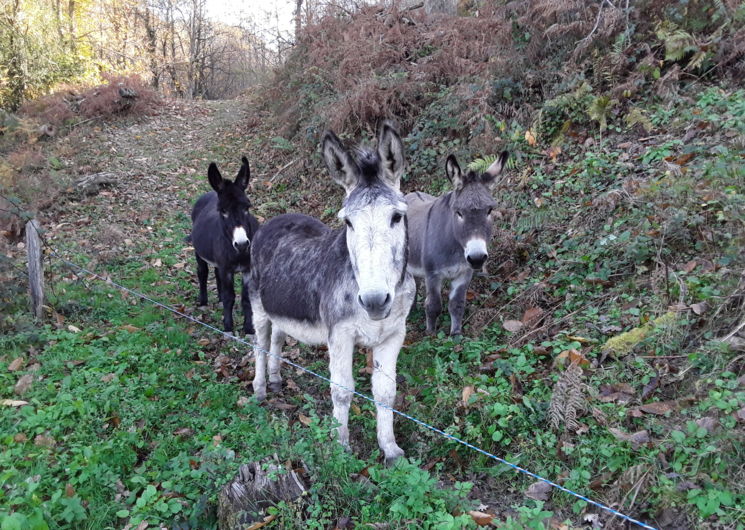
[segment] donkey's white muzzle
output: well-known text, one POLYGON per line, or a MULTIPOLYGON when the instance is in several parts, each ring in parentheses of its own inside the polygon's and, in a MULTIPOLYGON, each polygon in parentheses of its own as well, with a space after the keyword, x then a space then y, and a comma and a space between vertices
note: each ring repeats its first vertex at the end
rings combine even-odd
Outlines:
POLYGON ((464 251, 464 256, 473 269, 480 269, 486 261, 488 257, 488 253, 485 240, 479 238, 469 240, 466 245, 464 251))
POLYGON ((239 252, 243 252, 247 250, 250 243, 250 239, 248 237, 245 229, 241 226, 236 226, 233 231, 233 239, 232 243, 234 248, 239 252))
POLYGON ((392 297, 387 291, 360 291, 358 297, 358 301, 368 314, 369 318, 373 320, 381 320, 385 318, 390 314, 390 310, 392 303, 392 297))

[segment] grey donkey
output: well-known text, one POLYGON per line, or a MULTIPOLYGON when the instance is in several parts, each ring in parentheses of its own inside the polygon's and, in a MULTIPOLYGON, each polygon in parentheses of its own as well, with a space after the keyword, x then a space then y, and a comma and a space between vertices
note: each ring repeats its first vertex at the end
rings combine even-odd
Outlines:
POLYGON ((461 334, 466 292, 475 270, 481 270, 488 257, 488 245, 492 235, 492 225, 496 203, 492 196, 492 192, 508 158, 506 150, 482 173, 473 172, 463 173, 455 157, 451 153, 446 162, 446 173, 452 183, 453 190, 439 197, 420 192, 410 193, 404 197, 408 205, 409 235, 409 271, 416 277, 424 277, 426 289, 425 305, 427 333, 434 335, 438 318, 442 310, 441 292, 443 280, 452 280, 448 308, 451 319, 450 335, 461 334))
POLYGON ((253 241, 250 292, 256 330, 254 394, 259 401, 266 397, 266 375, 268 359, 269 390, 281 389, 280 360, 286 334, 308 344, 327 344, 329 355, 333 414, 339 423, 338 436, 342 445, 349 446, 348 414, 355 382, 352 369, 355 346, 360 345, 372 348, 375 367, 372 376, 372 389, 377 405, 377 440, 388 464, 404 454, 394 438, 392 407, 396 396, 396 362, 405 334, 405 322, 415 294, 414 278, 407 272, 407 251, 406 204, 398 187, 404 164, 402 142, 396 130, 385 122, 379 132, 377 150, 359 148, 349 153, 332 131, 326 132, 322 144, 322 154, 333 180, 345 189, 346 196, 338 216, 345 222, 341 228, 334 230, 314 218, 299 214, 284 214, 270 220, 258 232, 253 241))

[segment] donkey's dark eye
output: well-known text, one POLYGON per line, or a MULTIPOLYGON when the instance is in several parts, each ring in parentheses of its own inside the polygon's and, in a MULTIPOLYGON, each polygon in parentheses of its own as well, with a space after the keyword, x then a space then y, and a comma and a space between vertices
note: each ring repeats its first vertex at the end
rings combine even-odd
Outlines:
POLYGON ((402 220, 402 215, 399 213, 394 213, 391 219, 391 226, 392 226, 398 223, 402 220))
POLYGON ((492 214, 494 209, 490 207, 487 211, 487 215, 491 215, 492 214))
POLYGON ((353 226, 351 222, 347 219, 344 219, 345 223, 348 228, 353 229, 353 226))
POLYGON ((457 217, 461 219, 463 218, 463 216, 462 212, 458 211, 455 212, 457 217))

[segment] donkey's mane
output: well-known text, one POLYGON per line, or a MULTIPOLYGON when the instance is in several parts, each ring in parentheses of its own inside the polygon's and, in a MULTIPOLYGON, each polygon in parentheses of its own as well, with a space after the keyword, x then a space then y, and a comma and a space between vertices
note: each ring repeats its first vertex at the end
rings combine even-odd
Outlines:
POLYGON ((379 181, 379 173, 381 165, 381 160, 379 155, 377 152, 365 147, 358 147, 354 149, 354 156, 360 170, 360 172, 363 182, 368 185, 372 185, 379 181))

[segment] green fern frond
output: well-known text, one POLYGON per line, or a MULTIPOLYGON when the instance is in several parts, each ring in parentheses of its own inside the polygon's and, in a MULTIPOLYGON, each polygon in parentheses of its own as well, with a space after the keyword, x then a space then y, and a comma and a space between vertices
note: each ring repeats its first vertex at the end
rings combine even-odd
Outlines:
POLYGON ((468 164, 467 169, 479 173, 484 173, 492 163, 494 163, 498 158, 494 155, 486 155, 481 158, 477 158, 468 164))
POLYGON ((567 214, 566 208, 556 208, 544 207, 533 210, 524 211, 519 215, 515 221, 514 229, 517 234, 522 234, 541 227, 547 224, 560 222, 567 214))
POLYGON ((639 124, 643 127, 646 132, 651 132, 653 125, 650 119, 643 110, 637 107, 633 107, 629 111, 624 118, 624 120, 629 128, 632 128, 634 125, 639 124))

